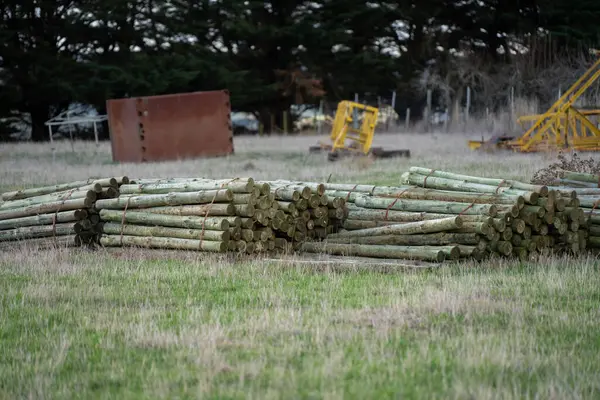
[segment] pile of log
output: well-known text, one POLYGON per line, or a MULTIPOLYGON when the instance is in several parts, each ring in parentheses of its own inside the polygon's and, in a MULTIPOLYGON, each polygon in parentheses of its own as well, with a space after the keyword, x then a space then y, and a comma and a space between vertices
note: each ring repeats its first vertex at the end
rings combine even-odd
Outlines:
POLYGON ((592 249, 600 249, 600 175, 570 171, 561 171, 561 176, 550 188, 557 191, 564 192, 576 192, 578 202, 583 214, 582 222, 583 220, 588 231, 587 246, 592 249))
POLYGON ((31 188, 8 192, 1 194, 0 213, 0 249, 6 249, 12 247, 15 243, 26 240, 30 243, 44 247, 60 245, 68 247, 94 244, 98 239, 101 228, 100 217, 94 210, 94 203, 99 200, 119 197, 119 185, 130 182, 127 176, 114 178, 92 179, 42 187, 31 188))
POLYGON ((471 259, 479 261, 491 256, 515 257, 526 261, 532 254, 556 251, 578 254, 587 248, 600 249, 600 192, 598 175, 570 173, 556 186, 537 185, 508 179, 486 178, 416 167, 412 167, 400 177, 400 186, 381 186, 358 184, 303 182, 285 180, 256 181, 252 178, 215 179, 197 178, 143 179, 131 181, 126 177, 89 180, 4 193, 0 205, 0 245, 20 240, 49 241, 73 246, 93 244, 108 247, 128 246, 250 254, 294 250, 301 252, 431 261, 471 259))
POLYGON ((100 244, 107 247, 122 246, 137 246, 153 248, 195 250, 211 252, 235 252, 251 254, 272 251, 286 251, 297 247, 308 238, 325 238, 328 229, 336 219, 344 217, 344 201, 323 195, 326 188, 320 184, 308 186, 286 181, 256 181, 252 178, 240 178, 215 180, 203 178, 172 178, 168 179, 138 179, 135 184, 121 185, 119 198, 97 201, 95 207, 103 223, 100 244))
POLYGON ((588 232, 576 190, 550 190, 545 186, 528 184, 512 180, 483 178, 414 167, 402 176, 403 186, 395 187, 364 185, 326 184, 326 194, 345 198, 349 201, 347 218, 341 224, 341 231, 328 236, 324 243, 307 243, 302 246, 303 251, 391 258, 408 258, 431 261, 453 260, 466 258, 481 260, 492 255, 528 259, 529 254, 554 250, 578 253, 586 248, 588 232))

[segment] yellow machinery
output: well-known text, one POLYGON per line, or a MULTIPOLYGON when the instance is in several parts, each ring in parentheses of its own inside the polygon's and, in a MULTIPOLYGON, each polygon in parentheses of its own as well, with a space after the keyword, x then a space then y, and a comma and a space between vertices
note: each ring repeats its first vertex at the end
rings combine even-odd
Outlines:
POLYGON ((522 125, 526 122, 535 121, 520 138, 515 139, 511 137, 500 137, 494 138, 487 142, 469 141, 469 148, 477 149, 488 144, 500 148, 505 148, 520 152, 534 152, 546 150, 570 149, 580 151, 600 151, 600 130, 588 117, 600 115, 600 110, 579 110, 574 107, 575 102, 590 86, 600 78, 600 57, 545 113, 540 115, 526 116, 519 118, 518 122, 522 125))
POLYGON ((405 150, 385 151, 381 148, 371 148, 379 113, 378 108, 350 101, 341 101, 338 105, 330 136, 331 144, 326 144, 320 143, 319 147, 311 147, 309 151, 318 151, 325 150, 329 151, 329 160, 335 160, 340 155, 372 155, 376 157, 410 156, 410 150, 405 150))

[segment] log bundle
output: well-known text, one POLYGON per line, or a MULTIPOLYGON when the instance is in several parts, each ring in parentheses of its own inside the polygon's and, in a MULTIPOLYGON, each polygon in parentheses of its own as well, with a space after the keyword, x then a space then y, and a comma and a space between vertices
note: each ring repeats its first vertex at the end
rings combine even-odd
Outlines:
POLYGON ((93 244, 97 242, 101 229, 100 217, 94 209, 96 201, 118 197, 120 184, 129 183, 129 178, 124 176, 110 178, 92 179, 42 187, 31 188, 8 192, 1 194, 0 213, 0 249, 6 249, 12 247, 15 243, 26 240, 30 243, 45 247, 55 245, 60 245, 68 247, 93 244))
POLYGON ((576 193, 579 206, 582 215, 581 219, 585 225, 588 232, 587 247, 596 251, 600 251, 600 175, 596 174, 576 172, 572 171, 562 171, 558 180, 553 183, 557 186, 549 186, 554 190, 564 193, 576 193))
POLYGON ((250 178, 215 179, 201 178, 139 179, 132 181, 126 177, 91 180, 4 193, 0 205, 0 244, 26 239, 36 243, 51 238, 54 243, 111 247, 133 246, 137 247, 248 254, 289 251, 439 262, 469 259, 479 261, 492 256, 510 257, 526 260, 533 254, 554 251, 578 254, 589 248, 600 249, 600 188, 590 186, 600 178, 595 175, 571 174, 555 186, 536 185, 508 179, 484 178, 413 166, 402 175, 398 186, 380 186, 361 184, 302 182, 286 180, 261 181, 250 178))
POLYGON ((201 178, 173 178, 164 180, 141 179, 132 184, 120 186, 120 198, 97 201, 95 207, 103 223, 100 246, 138 246, 152 248, 179 249, 215 252, 261 253, 271 251, 286 251, 298 247, 308 238, 324 238, 337 219, 344 217, 344 203, 342 199, 330 198, 324 194, 324 185, 303 185, 288 181, 256 181, 252 178, 240 178, 216 180, 201 178))
POLYGON ((545 186, 529 184, 511 180, 483 178, 414 167, 402 176, 403 186, 396 187, 364 185, 326 184, 326 194, 348 199, 348 212, 337 233, 329 235, 324 243, 302 245, 304 251, 391 258, 409 258, 431 261, 453 260, 466 258, 480 260, 493 255, 526 259, 532 254, 554 250, 577 254, 586 249, 588 241, 588 228, 576 192, 571 190, 551 190, 545 186))

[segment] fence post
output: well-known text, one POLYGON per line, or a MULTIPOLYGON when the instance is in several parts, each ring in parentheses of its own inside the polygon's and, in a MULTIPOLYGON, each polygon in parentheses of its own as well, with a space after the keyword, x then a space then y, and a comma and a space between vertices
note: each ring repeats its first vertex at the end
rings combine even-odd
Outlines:
POLYGON ((450 116, 449 115, 449 109, 447 106, 445 109, 444 126, 445 133, 446 132, 448 132, 449 122, 448 124, 450 116))
POLYGON ((406 132, 408 132, 410 128, 410 108, 407 108, 406 112, 405 121, 405 128, 406 132))
POLYGON ((325 101, 321 100, 319 106, 318 116, 317 123, 318 134, 321 135, 322 131, 322 122, 323 124, 322 118, 325 116, 323 115, 324 109, 324 102, 325 101))
POLYGON ((270 134, 273 134, 275 129, 275 116, 272 114, 270 114, 270 134))
MULTIPOLYGON (((395 108, 396 98, 396 92, 395 89, 392 93, 391 106, 392 116, 395 116, 396 114, 395 108)), ((398 122, 394 117, 394 128, 397 129, 398 127, 398 122)))
POLYGON ((96 146, 99 146, 99 142, 98 135, 97 125, 96 121, 93 122, 94 134, 95 142, 96 146))
MULTIPOLYGON (((355 110, 354 108, 352 117, 353 119, 353 127, 354 129, 358 129, 358 114, 356 108, 355 110)), ((355 93, 354 100, 355 104, 359 102, 359 98, 358 93, 355 93)))
POLYGON ((511 131, 515 131, 515 91, 514 87, 511 87, 510 92, 510 125, 511 131))
POLYGON ((431 118, 432 98, 432 90, 428 88, 427 93, 427 102, 425 115, 426 121, 425 119, 426 132, 430 132, 431 124, 431 118))
POLYGON ((465 125, 467 126, 469 125, 470 117, 471 96, 471 89, 468 85, 466 95, 466 100, 465 119, 465 125))

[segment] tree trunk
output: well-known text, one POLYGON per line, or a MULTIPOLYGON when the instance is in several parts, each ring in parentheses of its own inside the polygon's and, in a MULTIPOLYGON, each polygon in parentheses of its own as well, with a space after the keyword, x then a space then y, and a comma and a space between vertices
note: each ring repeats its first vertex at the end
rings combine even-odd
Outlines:
POLYGON ((49 141, 49 134, 48 129, 45 125, 45 123, 49 118, 49 107, 45 105, 40 105, 42 106, 33 107, 30 112, 31 118, 31 140, 35 142, 40 142, 49 141))

